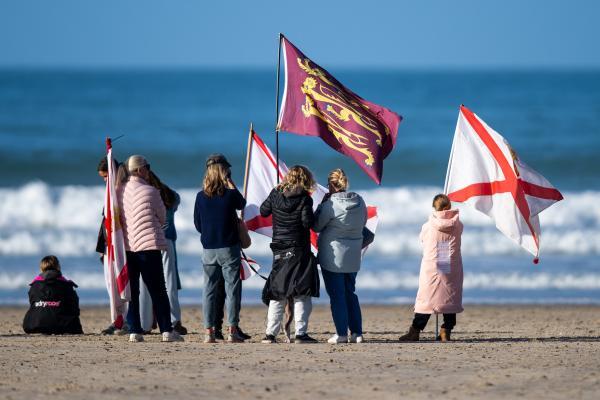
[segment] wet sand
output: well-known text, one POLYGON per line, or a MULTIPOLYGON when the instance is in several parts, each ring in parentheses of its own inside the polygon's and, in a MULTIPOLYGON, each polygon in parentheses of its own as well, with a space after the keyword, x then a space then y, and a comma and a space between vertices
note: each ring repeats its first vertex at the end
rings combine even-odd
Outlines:
MULTIPOLYGON (((144 343, 127 343, 127 336, 101 336, 98 332, 107 325, 109 308, 83 308, 82 323, 86 335, 67 336, 24 335, 20 325, 26 309, 18 307, 0 307, 0 399, 51 398, 55 399, 164 398, 214 399, 218 398, 289 399, 406 399, 454 399, 475 398, 498 399, 526 398, 537 399, 600 399, 600 306, 467 306, 465 312, 459 315, 452 343, 434 342, 435 317, 431 321, 418 343, 398 343, 397 338, 406 331, 411 321, 412 311, 410 306, 364 306, 363 311, 366 344, 327 345, 261 344, 267 307, 243 307, 242 327, 254 337, 249 343, 239 344, 220 343, 208 345, 202 343, 200 307, 184 308, 184 323, 191 331, 184 343, 161 343, 159 334, 148 335, 144 343)), ((328 307, 315 307, 309 332, 323 342, 334 332, 328 307)))

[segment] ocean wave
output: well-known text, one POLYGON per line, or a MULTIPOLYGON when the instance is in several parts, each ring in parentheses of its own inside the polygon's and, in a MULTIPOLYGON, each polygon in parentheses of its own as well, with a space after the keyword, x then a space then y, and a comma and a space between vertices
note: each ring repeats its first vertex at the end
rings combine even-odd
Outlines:
MULTIPOLYGON (((517 290, 534 291, 554 289, 565 290, 600 290, 600 273, 545 273, 527 274, 515 272, 507 273, 488 273, 466 272, 464 276, 464 290, 517 290)), ((415 291, 418 287, 419 274, 399 272, 390 270, 377 271, 379 272, 364 271, 358 274, 356 287, 360 290, 388 291, 410 289, 415 291)), ((65 276, 77 284, 80 290, 105 290, 104 276, 102 272, 86 272, 76 271, 65 276)), ((34 276, 23 273, 16 273, 0 272, 0 291, 20 289, 27 288, 34 276)), ((181 280, 183 289, 200 289, 204 286, 202 274, 198 273, 181 273, 181 280)), ((258 290, 263 288, 265 282, 260 277, 255 276, 244 282, 244 288, 258 290)))
MULTIPOLYGON (((17 188, 0 188, 0 256, 39 255, 51 253, 66 256, 78 256, 93 255, 97 233, 100 223, 104 191, 102 187, 76 186, 50 186, 42 182, 33 182, 17 188)), ((378 207, 380 219, 375 242, 369 249, 369 255, 391 256, 420 255, 421 249, 418 237, 420 229, 430 212, 430 204, 432 196, 442 190, 438 187, 408 187, 382 188, 360 192, 368 203, 378 207)), ((575 255, 600 255, 600 209, 596 205, 600 191, 564 192, 565 199, 545 211, 541 215, 542 232, 541 249, 542 255, 558 254, 575 255)), ((525 254, 523 250, 499 232, 488 217, 468 207, 458 205, 465 228, 463 239, 462 252, 466 255, 496 255, 525 254)), ((203 251, 193 224, 193 206, 197 189, 178 189, 182 199, 181 207, 176 214, 176 224, 178 231, 178 253, 186 255, 199 255, 203 251)), ((266 256, 270 254, 269 239, 259 235, 253 235, 253 245, 248 253, 257 256, 266 256)))

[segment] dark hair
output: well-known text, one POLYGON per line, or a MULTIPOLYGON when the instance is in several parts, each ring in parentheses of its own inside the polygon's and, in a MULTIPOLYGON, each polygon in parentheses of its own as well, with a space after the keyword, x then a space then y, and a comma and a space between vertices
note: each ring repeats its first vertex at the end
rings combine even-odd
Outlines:
POLYGON ((451 202, 449 198, 444 194, 439 194, 434 197, 432 204, 433 208, 437 211, 449 210, 451 207, 451 202))
POLYGON ((174 208, 176 201, 176 193, 159 179, 153 171, 150 171, 149 184, 159 190, 161 198, 167 209, 174 208))
MULTIPOLYGON (((98 165, 97 170, 99 172, 108 172, 108 165, 107 158, 105 155, 100 161, 98 165)), ((117 160, 113 158, 114 166, 115 166, 115 170, 118 168, 119 164, 117 160)))

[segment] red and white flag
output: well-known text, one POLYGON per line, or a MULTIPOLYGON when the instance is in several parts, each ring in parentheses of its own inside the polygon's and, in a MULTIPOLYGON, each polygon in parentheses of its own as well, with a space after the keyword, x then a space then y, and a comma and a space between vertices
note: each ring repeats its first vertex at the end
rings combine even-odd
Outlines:
POLYGON ((118 317, 124 314, 126 302, 130 300, 130 290, 124 238, 119 215, 118 203, 116 195, 116 172, 114 162, 112 156, 112 148, 111 139, 107 138, 106 142, 107 148, 107 154, 108 174, 106 182, 105 202, 104 207, 105 218, 106 244, 107 248, 104 258, 104 264, 105 276, 109 289, 111 312, 112 321, 116 321, 118 317))
MULTIPOLYGON (((272 216, 264 218, 260 214, 260 206, 268 196, 273 188, 277 185, 277 164, 275 156, 258 135, 252 131, 249 143, 247 175, 246 182, 246 191, 245 195, 247 203, 242 216, 249 230, 272 238, 272 216)), ((368 206, 368 216, 367 227, 374 235, 377 225, 378 219, 376 207, 368 206)), ((320 204, 323 198, 328 191, 325 187, 317 184, 316 189, 312 194, 314 210, 320 204)), ((279 176, 281 181, 289 169, 283 161, 279 160, 279 176)), ((311 231, 311 240, 315 254, 317 234, 311 231)))
POLYGON ((556 202, 562 200, 563 196, 545 178, 525 164, 518 156, 505 139, 465 106, 461 106, 452 146, 446 179, 445 192, 452 201, 466 203, 493 219, 497 228, 508 237, 535 256, 534 263, 538 262, 541 232, 538 214, 556 202))
POLYGON ((241 262, 240 277, 242 280, 246 280, 257 274, 259 269, 260 269, 260 265, 253 259, 242 253, 241 258, 241 262))

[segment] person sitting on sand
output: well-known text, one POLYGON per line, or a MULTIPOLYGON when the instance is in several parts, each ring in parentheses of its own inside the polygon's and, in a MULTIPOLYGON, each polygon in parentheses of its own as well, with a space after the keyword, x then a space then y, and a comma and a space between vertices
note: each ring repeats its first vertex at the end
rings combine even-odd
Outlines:
POLYGON ((459 219, 459 211, 451 208, 451 200, 445 195, 439 194, 434 197, 433 204, 434 211, 422 228, 420 238, 423 245, 423 255, 420 272, 418 292, 416 298, 414 319, 408 333, 400 337, 399 341, 418 341, 420 333, 425 327, 432 313, 443 313, 444 321, 440 333, 436 340, 449 341, 451 332, 456 323, 456 313, 463 312, 462 301, 463 273, 461 250, 461 235, 463 231, 463 225, 459 219))
POLYGON ((83 332, 79 317, 80 313, 78 297, 74 289, 78 285, 62 276, 59 260, 53 254, 42 258, 40 265, 41 273, 30 283, 29 298, 30 307, 23 320, 23 328, 26 333, 61 334, 82 334, 83 332))
POLYGON ((367 220, 367 207, 361 196, 353 192, 347 192, 348 186, 348 178, 342 169, 335 169, 328 175, 328 185, 329 191, 315 212, 315 220, 314 231, 321 232, 318 238, 318 259, 326 289, 329 295, 332 316, 337 333, 327 341, 332 344, 343 343, 359 343, 363 342, 362 333, 362 317, 359 301, 355 291, 355 285, 356 277, 361 265, 361 252, 363 240, 363 229, 367 220), (351 333, 350 338, 347 331, 351 333))

